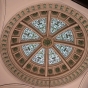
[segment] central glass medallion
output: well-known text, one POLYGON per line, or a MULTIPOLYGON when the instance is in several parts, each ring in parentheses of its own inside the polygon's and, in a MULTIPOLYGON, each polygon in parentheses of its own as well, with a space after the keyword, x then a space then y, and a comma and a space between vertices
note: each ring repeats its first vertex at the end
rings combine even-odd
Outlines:
POLYGON ((43 42, 44 46, 48 46, 46 47, 51 46, 52 42, 51 39, 47 38, 43 40, 43 42))

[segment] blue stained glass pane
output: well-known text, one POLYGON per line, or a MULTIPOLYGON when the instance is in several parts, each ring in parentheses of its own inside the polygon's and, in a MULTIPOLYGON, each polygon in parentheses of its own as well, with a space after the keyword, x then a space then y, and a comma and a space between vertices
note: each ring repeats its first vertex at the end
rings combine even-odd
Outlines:
POLYGON ((45 49, 43 47, 33 58, 32 60, 37 63, 40 64, 44 64, 45 53, 45 49))
POLYGON ((40 45, 36 43, 37 44, 31 44, 23 45, 22 48, 26 56, 28 56, 40 45))
POLYGON ((51 48, 49 50, 49 64, 54 64, 60 62, 61 60, 54 50, 51 48))
POLYGON ((64 57, 66 57, 71 53, 72 49, 72 47, 61 44, 55 44, 56 48, 61 52, 64 57))
POLYGON ((38 39, 39 37, 37 34, 30 29, 28 28, 26 28, 23 33, 22 36, 22 40, 27 40, 34 39, 38 39))
POLYGON ((50 33, 54 33, 58 30, 59 30, 66 25, 65 23, 60 20, 56 19, 57 18, 52 18, 51 20, 51 24, 50 33))
POLYGON ((32 25, 38 29, 41 33, 45 33, 46 31, 46 18, 42 18, 37 20, 36 20, 32 22, 32 25))
POLYGON ((73 42, 74 40, 73 34, 71 30, 67 30, 69 31, 66 31, 60 34, 56 37, 57 40, 61 40, 73 42))

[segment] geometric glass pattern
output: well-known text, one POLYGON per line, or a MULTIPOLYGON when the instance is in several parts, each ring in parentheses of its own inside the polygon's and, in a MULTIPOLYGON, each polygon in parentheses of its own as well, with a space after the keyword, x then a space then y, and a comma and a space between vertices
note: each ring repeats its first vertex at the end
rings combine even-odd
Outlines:
POLYGON ((61 52, 64 57, 66 57, 71 53, 72 49, 72 47, 66 45, 60 44, 55 44, 56 48, 61 52))
POLYGON ((51 24, 50 33, 54 33, 58 30, 59 30, 66 25, 65 23, 60 20, 56 19, 57 18, 52 18, 51 20, 51 24))
POLYGON ((25 29, 22 35, 22 40, 26 40, 33 39, 38 39, 39 37, 37 34, 28 28, 25 28, 25 29))
POLYGON ((61 60, 54 50, 51 48, 49 50, 49 63, 50 65, 53 64, 60 62, 61 60))
POLYGON ((33 61, 39 64, 44 64, 45 53, 45 49, 43 47, 32 59, 33 61))
POLYGON ((41 33, 45 33, 46 31, 46 18, 41 18, 32 22, 32 25, 38 29, 41 33))
POLYGON ((22 46, 22 48, 26 56, 28 56, 37 48, 39 44, 37 43, 35 44, 27 44, 22 46))
POLYGON ((61 40, 73 42, 74 39, 73 34, 71 30, 67 30, 69 31, 66 31, 60 34, 56 37, 57 40, 61 40))

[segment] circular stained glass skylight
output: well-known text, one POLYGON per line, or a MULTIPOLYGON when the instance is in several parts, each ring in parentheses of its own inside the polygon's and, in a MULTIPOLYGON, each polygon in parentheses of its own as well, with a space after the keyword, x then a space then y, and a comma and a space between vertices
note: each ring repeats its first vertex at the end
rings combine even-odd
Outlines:
POLYGON ((37 53, 36 52, 35 57, 32 57, 32 61, 33 61, 38 64, 45 64, 45 59, 48 59, 47 60, 49 65, 51 64, 55 64, 60 62, 61 61, 60 57, 59 52, 65 57, 66 57, 71 53, 72 49, 72 47, 68 45, 69 46, 65 45, 63 45, 65 44, 58 41, 58 40, 65 41, 65 40, 68 41, 73 41, 74 39, 73 34, 71 29, 69 32, 69 28, 66 32, 60 34, 59 33, 57 37, 52 35, 55 33, 53 32, 60 32, 57 30, 61 30, 61 28, 63 28, 66 24, 67 23, 63 22, 62 21, 55 18, 52 18, 50 24, 50 25, 51 26, 47 25, 47 27, 46 26, 47 23, 45 22, 49 21, 45 18, 41 18, 36 20, 35 19, 32 23, 32 26, 36 27, 34 28, 36 29, 27 28, 25 29, 24 27, 24 30, 22 34, 22 40, 24 41, 29 40, 29 45, 24 43, 22 46, 22 49, 24 53, 26 56, 30 56, 37 47, 38 49, 38 46, 41 46, 41 50, 40 48, 37 53), (34 32, 35 30, 39 30, 40 31, 39 32, 34 32), (42 34, 42 33, 45 33, 44 37, 42 34), (57 47, 58 51, 56 53, 56 49, 57 47), (41 37, 39 34, 39 33, 40 32, 41 36, 42 35, 41 37), (55 40, 55 39, 57 39, 57 43, 55 40), (46 54, 47 54, 47 58, 46 58, 46 54), (49 28, 46 28, 48 27, 49 26, 49 28), (45 49, 42 49, 43 48, 45 49))
POLYGON ((15 76, 29 84, 46 87, 51 86, 58 86, 71 81, 78 77, 84 70, 86 68, 88 61, 86 57, 87 53, 87 36, 88 24, 86 18, 78 12, 71 8, 67 6, 58 4, 39 4, 41 5, 34 6, 23 10, 17 14, 8 22, 2 35, 2 41, 1 39, 2 47, 2 57, 5 64, 8 68, 15 76))

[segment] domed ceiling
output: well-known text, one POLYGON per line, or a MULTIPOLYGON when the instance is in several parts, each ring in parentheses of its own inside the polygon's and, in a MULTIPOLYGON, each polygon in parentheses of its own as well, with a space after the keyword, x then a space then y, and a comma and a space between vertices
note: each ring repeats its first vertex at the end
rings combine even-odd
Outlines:
POLYGON ((60 4, 55 4, 49 3, 51 4, 39 4, 34 6, 28 7, 19 12, 14 16, 12 17, 5 27, 2 36, 1 40, 2 50, 1 55, 2 53, 2 58, 6 66, 11 72, 12 74, 21 80, 27 83, 32 85, 46 87, 50 86, 54 87, 55 86, 59 86, 67 83, 70 82, 78 77, 82 74, 87 67, 88 59, 86 58, 87 52, 87 37, 88 23, 86 18, 81 14, 79 12, 68 6, 60 4))

